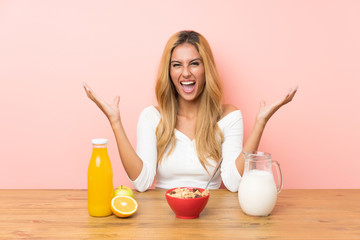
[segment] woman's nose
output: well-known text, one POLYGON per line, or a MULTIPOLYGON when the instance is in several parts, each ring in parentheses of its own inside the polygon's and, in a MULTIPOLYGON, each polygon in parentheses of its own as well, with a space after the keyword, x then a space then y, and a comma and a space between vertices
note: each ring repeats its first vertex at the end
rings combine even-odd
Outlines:
POLYGON ((182 74, 184 78, 187 78, 191 76, 191 73, 189 68, 188 67, 184 67, 183 70, 182 74))

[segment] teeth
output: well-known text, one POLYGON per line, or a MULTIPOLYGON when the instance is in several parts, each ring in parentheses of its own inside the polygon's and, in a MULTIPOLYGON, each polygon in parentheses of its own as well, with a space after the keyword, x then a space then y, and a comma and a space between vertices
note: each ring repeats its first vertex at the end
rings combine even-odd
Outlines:
POLYGON ((191 81, 187 82, 181 82, 182 85, 191 85, 195 83, 195 81, 191 81))

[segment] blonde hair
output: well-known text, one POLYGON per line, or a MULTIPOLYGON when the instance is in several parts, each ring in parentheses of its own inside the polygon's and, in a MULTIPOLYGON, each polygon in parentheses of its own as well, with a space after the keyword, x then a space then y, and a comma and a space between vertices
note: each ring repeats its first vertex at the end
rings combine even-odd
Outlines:
POLYGON ((206 39, 198 33, 193 31, 182 31, 171 36, 166 45, 161 59, 157 78, 155 90, 161 116, 161 118, 156 130, 157 146, 157 163, 160 164, 167 148, 170 147, 167 156, 171 154, 175 146, 176 142, 174 131, 176 124, 178 105, 177 92, 170 78, 170 63, 172 51, 179 45, 185 43, 189 43, 195 46, 201 57, 204 65, 205 73, 205 85, 203 91, 200 96, 199 108, 195 128, 195 138, 197 154, 201 164, 207 170, 206 165, 210 165, 207 159, 210 158, 218 162, 222 156, 221 145, 223 141, 223 135, 217 124, 220 119, 222 112, 222 88, 211 49, 206 39))

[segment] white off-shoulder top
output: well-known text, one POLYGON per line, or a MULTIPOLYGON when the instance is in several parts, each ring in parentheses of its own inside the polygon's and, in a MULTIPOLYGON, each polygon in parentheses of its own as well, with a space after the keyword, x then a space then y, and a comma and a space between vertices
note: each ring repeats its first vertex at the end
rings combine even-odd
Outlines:
MULTIPOLYGON (((212 160, 209 161, 212 166, 207 166, 208 172, 204 169, 199 160, 197 155, 195 141, 190 139, 183 133, 175 129, 176 145, 173 151, 169 156, 165 153, 161 163, 157 167, 156 129, 161 117, 159 111, 153 106, 149 106, 143 110, 139 117, 137 129, 137 143, 136 152, 143 162, 143 168, 139 176, 133 182, 129 179, 135 189, 141 192, 145 191, 152 186, 155 178, 155 187, 166 189, 183 186, 204 188, 211 176, 216 166, 216 162, 212 160)), ((235 164, 236 159, 242 151, 243 131, 243 121, 240 109, 230 113, 218 121, 218 125, 222 132, 224 137, 224 141, 222 145, 222 152, 223 160, 220 171, 215 176, 208 188, 211 189, 218 189, 223 182, 228 191, 237 192, 241 178, 235 164)))

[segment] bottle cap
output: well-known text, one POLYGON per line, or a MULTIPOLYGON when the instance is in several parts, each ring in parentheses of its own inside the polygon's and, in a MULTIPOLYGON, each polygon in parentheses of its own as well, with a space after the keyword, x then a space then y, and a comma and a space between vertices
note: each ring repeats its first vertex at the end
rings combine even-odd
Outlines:
POLYGON ((108 139, 92 139, 92 144, 100 145, 103 144, 107 144, 108 143, 108 139))

